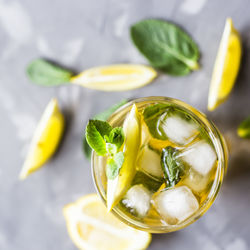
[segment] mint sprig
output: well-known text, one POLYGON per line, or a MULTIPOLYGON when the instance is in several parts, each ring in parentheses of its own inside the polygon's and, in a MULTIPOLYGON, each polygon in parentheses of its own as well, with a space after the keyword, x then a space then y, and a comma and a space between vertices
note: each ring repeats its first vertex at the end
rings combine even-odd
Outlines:
MULTIPOLYGON (((119 102, 113 105, 109 108, 98 114, 93 117, 93 119, 95 119, 105 121, 119 108, 123 105, 127 103, 129 101, 126 99, 124 99, 119 102)), ((91 148, 87 142, 85 135, 84 134, 83 143, 83 151, 86 157, 86 158, 90 160, 91 156, 92 149, 91 148)))
POLYGON ((108 122, 99 120, 89 120, 88 124, 87 124, 85 136, 86 136, 86 140, 90 147, 100 156, 108 156, 106 171, 107 178, 114 179, 119 173, 119 171, 123 164, 124 156, 123 152, 119 151, 123 143, 125 138, 123 130, 121 127, 117 127, 113 128, 110 126, 108 122))
POLYGON ((65 69, 56 65, 55 64, 43 59, 36 59, 31 62, 27 67, 26 71, 27 75, 32 82, 38 84, 38 85, 49 86, 55 86, 60 85, 66 83, 68 83, 73 75, 73 72, 65 69))

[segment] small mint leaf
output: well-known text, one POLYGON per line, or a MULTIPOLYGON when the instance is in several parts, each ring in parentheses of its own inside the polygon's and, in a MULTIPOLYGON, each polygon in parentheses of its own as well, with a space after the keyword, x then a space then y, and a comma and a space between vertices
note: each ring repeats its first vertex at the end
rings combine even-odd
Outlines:
POLYGON ((123 130, 123 128, 121 127, 115 127, 117 128, 113 128, 110 133, 109 138, 110 143, 111 143, 115 145, 116 145, 118 151, 122 145, 124 141, 125 136, 123 130))
POLYGON ((170 146, 168 146, 162 150, 161 163, 164 175, 164 177, 166 181, 167 187, 172 187, 176 185, 180 180, 181 176, 183 175, 184 169, 182 162, 177 159, 178 150, 170 146))
POLYGON ((118 175, 121 167, 122 167, 124 160, 124 156, 123 152, 119 152, 112 157, 108 159, 106 169, 106 174, 107 178, 111 180, 115 179, 118 175))
POLYGON ((107 152, 111 155, 115 155, 117 152, 117 148, 115 144, 110 143, 106 143, 106 148, 107 152))
POLYGON ((74 73, 70 71, 56 65, 45 60, 41 59, 36 59, 31 62, 27 67, 26 71, 27 75, 31 81, 39 85, 48 86, 56 86, 64 83, 68 83, 70 80, 73 74, 74 73))
MULTIPOLYGON (((127 103, 129 101, 126 99, 124 99, 119 102, 120 103, 115 104, 106 110, 94 116, 94 120, 95 119, 106 121, 112 114, 113 113, 119 108, 123 105, 127 103)), ((86 158, 90 160, 91 156, 92 149, 90 147, 87 142, 85 135, 84 134, 83 143, 83 151, 86 157, 86 158)))
POLYGON ((96 120, 90 120, 86 128, 86 131, 85 136, 86 134, 86 139, 89 145, 98 155, 102 156, 106 154, 107 152, 106 147, 106 143, 104 139, 105 134, 107 137, 110 133, 112 129, 112 128, 107 122, 96 120))

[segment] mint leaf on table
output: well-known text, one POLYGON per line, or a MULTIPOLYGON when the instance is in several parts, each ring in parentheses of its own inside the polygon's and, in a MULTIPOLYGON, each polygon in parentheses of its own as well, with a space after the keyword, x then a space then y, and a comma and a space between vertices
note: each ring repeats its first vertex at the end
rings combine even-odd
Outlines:
POLYGON ((85 136, 88 143, 91 148, 96 151, 97 154, 101 156, 105 155, 107 153, 106 146, 106 142, 104 138, 104 136, 109 136, 110 132, 111 132, 112 128, 107 122, 98 120, 90 120, 88 124, 87 124, 85 136))
POLYGON ((166 73, 172 75, 179 76, 188 74, 192 70, 199 69, 198 60, 200 55, 198 47, 189 35, 182 29, 178 26, 170 22, 161 20, 153 19, 148 19, 139 22, 131 26, 130 32, 132 40, 137 48, 148 60, 153 67, 157 68, 166 73))
MULTIPOLYGON (((129 101, 126 99, 124 99, 122 100, 116 104, 112 105, 111 107, 100 113, 96 115, 95 115, 93 119, 96 119, 105 121, 119 108, 123 105, 127 103, 129 101)), ((83 142, 83 151, 86 157, 86 158, 90 160, 91 156, 92 149, 91 148, 88 144, 86 140, 86 138, 84 135, 83 142)))
POLYGON ((178 152, 179 151, 170 146, 168 146, 162 150, 161 163, 162 168, 166 182, 168 188, 171 187, 175 186, 180 180, 181 176, 182 176, 184 171, 184 167, 181 161, 176 158, 178 152))
POLYGON ((238 128, 237 132, 239 136, 239 137, 243 138, 250 139, 250 117, 247 118, 241 122, 241 123, 238 128))
POLYGON ((114 179, 118 176, 120 168, 122 167, 124 160, 124 156, 123 152, 119 152, 112 157, 108 158, 107 162, 106 171, 106 175, 108 179, 114 179))
POLYGON ((56 86, 64 83, 68 83, 70 80, 73 74, 74 73, 70 71, 58 66, 43 59, 36 59, 31 62, 28 66, 26 71, 27 75, 31 81, 39 85, 48 86, 56 86))

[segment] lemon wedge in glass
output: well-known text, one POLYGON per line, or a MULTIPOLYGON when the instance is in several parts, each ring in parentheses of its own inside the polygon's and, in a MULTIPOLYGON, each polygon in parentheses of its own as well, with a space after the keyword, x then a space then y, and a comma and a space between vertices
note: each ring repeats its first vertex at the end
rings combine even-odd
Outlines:
POLYGON ((132 108, 125 119, 123 127, 125 137, 125 141, 123 147, 124 157, 124 161, 118 176, 114 179, 108 179, 107 184, 107 206, 108 212, 118 203, 129 187, 132 180, 135 174, 136 170, 136 160, 140 144, 140 129, 141 123, 139 114, 137 108, 135 104, 133 104, 132 108))
POLYGON ((241 42, 240 37, 237 31, 234 27, 231 18, 227 18, 224 30, 220 44, 215 63, 211 81, 208 99, 208 110, 212 111, 218 107, 222 103, 227 99, 233 87, 239 70, 242 51, 241 46, 241 42))
POLYGON ((70 82, 89 88, 94 89, 105 91, 124 91, 141 87, 151 82, 155 78, 157 74, 155 70, 151 67, 142 65, 128 64, 118 64, 116 65, 112 65, 92 68, 84 71, 78 75, 70 79, 70 82))
POLYGON ((69 235, 73 242, 79 249, 104 250, 117 250, 146 249, 151 241, 151 236, 149 233, 137 230, 119 221, 112 213, 108 213, 104 204, 96 194, 91 194, 82 197, 74 203, 66 205, 63 209, 63 213, 65 218, 69 235))
POLYGON ((56 99, 52 99, 47 106, 40 120, 36 129, 33 137, 31 143, 28 153, 20 174, 20 179, 24 179, 31 173, 35 171, 41 167, 44 163, 48 161, 55 151, 58 145, 62 135, 64 127, 64 119, 62 114, 59 109, 58 104, 56 99))

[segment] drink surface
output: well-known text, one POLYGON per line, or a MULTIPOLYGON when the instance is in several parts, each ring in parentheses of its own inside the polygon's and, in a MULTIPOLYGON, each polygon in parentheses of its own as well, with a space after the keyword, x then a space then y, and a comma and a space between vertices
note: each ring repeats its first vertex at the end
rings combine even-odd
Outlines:
MULTIPOLYGON (((137 222, 141 225, 147 225, 148 228, 152 227, 177 226, 184 222, 194 215, 199 209, 206 205, 211 195, 214 191, 214 186, 218 184, 218 156, 213 141, 213 135, 209 132, 204 124, 191 112, 177 105, 169 103, 154 103, 138 106, 141 123, 140 128, 140 145, 137 155, 137 160, 134 162, 136 170, 131 183, 127 187, 127 191, 113 210, 126 220, 137 222)), ((105 175, 105 165, 106 159, 103 157, 98 157, 98 172, 103 186, 104 194, 107 192, 107 179, 105 175)), ((124 115, 114 120, 113 126, 121 126, 127 114, 122 114, 124 115)))

